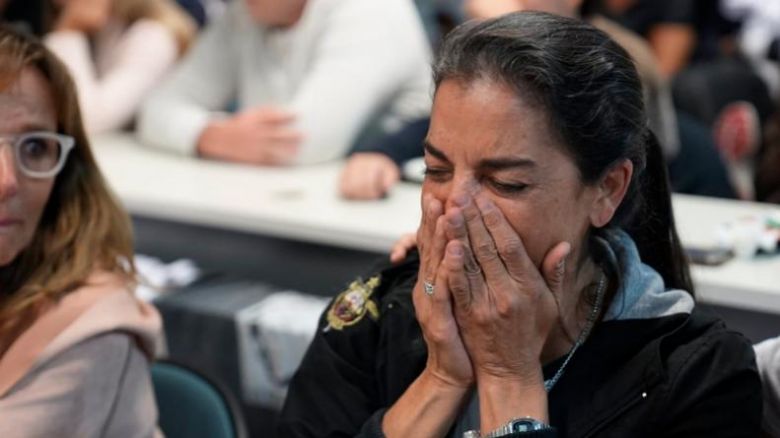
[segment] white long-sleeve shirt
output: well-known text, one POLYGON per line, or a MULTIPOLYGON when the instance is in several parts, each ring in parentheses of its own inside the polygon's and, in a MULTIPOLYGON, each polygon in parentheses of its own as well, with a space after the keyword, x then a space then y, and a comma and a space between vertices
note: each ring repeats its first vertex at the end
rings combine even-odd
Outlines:
POLYGON ((243 0, 233 2, 219 19, 211 24, 174 74, 144 105, 139 118, 138 132, 143 142, 183 154, 194 154, 200 134, 214 117, 221 117, 224 109, 234 102, 241 109, 270 105, 282 107, 296 114, 295 126, 304 136, 297 159, 298 163, 321 162, 341 157, 349 150, 362 130, 376 122, 387 132, 406 120, 427 116, 431 106, 430 49, 412 0, 309 0, 301 20, 288 29, 269 29, 253 21, 243 0))
POLYGON ((126 28, 115 23, 109 25, 94 38, 94 52, 90 47, 90 41, 84 33, 73 31, 57 31, 45 36, 45 43, 67 66, 76 84, 80 106, 87 129, 92 132, 100 132, 118 129, 127 126, 132 120, 144 99, 174 66, 180 52, 174 34, 159 22, 142 18, 126 28))

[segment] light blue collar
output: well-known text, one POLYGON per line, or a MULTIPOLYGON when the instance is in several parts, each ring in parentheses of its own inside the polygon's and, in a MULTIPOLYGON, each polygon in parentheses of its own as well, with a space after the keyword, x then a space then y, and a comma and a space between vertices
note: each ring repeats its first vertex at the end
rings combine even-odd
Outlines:
POLYGON ((604 261, 609 264, 618 275, 619 288, 613 300, 604 316, 603 321, 657 318, 681 313, 690 314, 694 306, 693 297, 688 292, 677 289, 666 289, 661 275, 649 266, 641 262, 638 250, 632 238, 624 231, 616 228, 601 230, 594 243, 603 245, 604 253, 608 259, 604 261))

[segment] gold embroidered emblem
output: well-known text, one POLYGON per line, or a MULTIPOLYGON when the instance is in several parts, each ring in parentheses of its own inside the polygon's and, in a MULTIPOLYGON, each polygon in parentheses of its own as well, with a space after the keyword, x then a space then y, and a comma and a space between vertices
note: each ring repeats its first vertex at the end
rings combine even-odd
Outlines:
POLYGON ((380 283, 380 276, 375 276, 365 282, 358 280, 351 283, 348 288, 337 296, 330 308, 327 315, 328 326, 324 329, 327 331, 331 329, 340 330, 358 323, 367 313, 372 320, 377 320, 379 317, 379 311, 376 304, 370 298, 376 288, 380 283))

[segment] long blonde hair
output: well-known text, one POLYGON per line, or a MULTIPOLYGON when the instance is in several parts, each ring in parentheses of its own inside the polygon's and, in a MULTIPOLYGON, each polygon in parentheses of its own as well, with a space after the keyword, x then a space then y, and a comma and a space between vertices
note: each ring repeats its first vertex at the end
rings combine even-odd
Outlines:
POLYGON ((136 280, 133 264, 133 243, 130 219, 111 194, 94 160, 81 118, 75 86, 64 65, 35 38, 17 32, 7 27, 0 27, 0 92, 16 80, 25 68, 36 68, 49 82, 57 117, 58 132, 74 137, 76 144, 65 166, 56 179, 32 242, 10 264, 0 268, 0 356, 29 325, 44 306, 54 303, 65 295, 83 285, 92 272, 99 269, 121 275, 130 285, 136 280))
POLYGON ((180 54, 185 52, 196 36, 197 27, 193 19, 177 4, 171 0, 113 0, 112 15, 128 25, 140 19, 150 19, 160 23, 171 31, 177 40, 180 54))

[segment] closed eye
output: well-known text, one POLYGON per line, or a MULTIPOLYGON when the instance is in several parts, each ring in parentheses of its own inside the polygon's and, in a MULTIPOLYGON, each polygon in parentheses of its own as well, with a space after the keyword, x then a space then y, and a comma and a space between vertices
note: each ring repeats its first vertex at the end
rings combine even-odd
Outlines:
POLYGON ((424 173, 425 177, 430 180, 438 182, 442 182, 447 180, 451 175, 451 170, 442 168, 434 167, 430 167, 426 166, 424 173))
POLYGON ((529 185, 524 183, 514 183, 504 182, 494 179, 490 179, 489 184, 498 192, 502 194, 510 195, 514 195, 519 194, 523 192, 530 187, 529 185))

